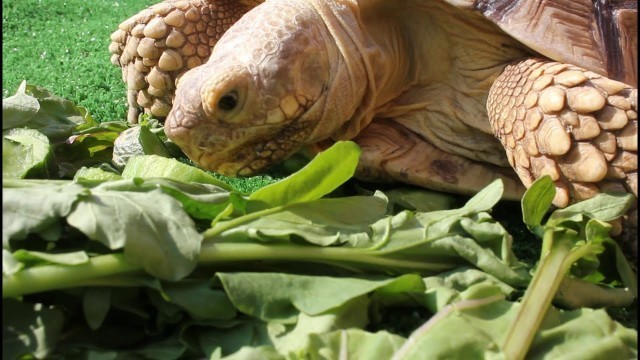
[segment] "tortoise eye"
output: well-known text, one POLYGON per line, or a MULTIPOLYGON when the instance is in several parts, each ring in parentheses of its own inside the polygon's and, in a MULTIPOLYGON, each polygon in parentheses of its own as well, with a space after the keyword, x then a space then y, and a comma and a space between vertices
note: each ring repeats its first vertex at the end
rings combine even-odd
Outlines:
POLYGON ((218 102, 218 106, 220 110, 226 111, 230 111, 236 108, 236 107, 238 103, 238 97, 237 92, 233 91, 221 97, 218 102))

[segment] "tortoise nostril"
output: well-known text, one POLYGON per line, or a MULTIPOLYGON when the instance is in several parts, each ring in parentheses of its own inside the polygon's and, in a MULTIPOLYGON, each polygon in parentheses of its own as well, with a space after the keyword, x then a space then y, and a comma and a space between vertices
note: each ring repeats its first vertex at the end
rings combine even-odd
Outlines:
POLYGON ((221 97, 218 102, 218 108, 221 110, 226 111, 230 111, 236 108, 236 107, 238 103, 238 97, 237 92, 233 91, 221 97))

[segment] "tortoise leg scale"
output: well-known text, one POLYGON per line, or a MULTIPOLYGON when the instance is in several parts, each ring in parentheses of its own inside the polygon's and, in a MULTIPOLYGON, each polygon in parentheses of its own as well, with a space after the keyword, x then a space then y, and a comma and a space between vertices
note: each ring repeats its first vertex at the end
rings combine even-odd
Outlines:
POLYGON ((226 30, 251 8, 257 5, 254 1, 220 0, 211 1, 193 0, 168 0, 145 9, 120 24, 118 29, 111 36, 111 42, 109 49, 112 54, 111 61, 114 65, 122 67, 122 76, 127 85, 127 101, 129 106, 128 121, 136 124, 140 111, 147 111, 159 118, 165 118, 171 109, 177 81, 184 72, 206 62, 213 47, 226 30))
MULTIPOLYGON (((576 201, 590 198, 601 192, 622 191, 637 195, 637 88, 571 65, 540 59, 529 59, 508 66, 491 87, 487 104, 489 118, 495 135, 504 146, 510 164, 527 188, 535 179, 548 174, 554 180, 557 192, 554 202, 557 207, 564 207, 576 201)), ((623 238, 630 237, 626 242, 632 245, 631 252, 637 254, 637 203, 625 217, 623 227, 621 221, 614 222, 614 233, 620 233, 624 227, 623 238)))
POLYGON ((530 59, 508 66, 491 87, 487 104, 488 114, 494 133, 504 146, 510 164, 527 187, 537 178, 549 174, 556 184, 557 194, 553 204, 562 208, 575 201, 590 198, 599 192, 610 191, 621 191, 633 193, 637 198, 637 89, 572 65, 537 59, 530 59))

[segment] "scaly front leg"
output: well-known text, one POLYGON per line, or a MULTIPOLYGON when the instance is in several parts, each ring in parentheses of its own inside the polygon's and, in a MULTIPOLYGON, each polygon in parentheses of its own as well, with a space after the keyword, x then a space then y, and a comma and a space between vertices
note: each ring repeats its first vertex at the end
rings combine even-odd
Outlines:
MULTIPOLYGON (((575 66, 541 59, 529 59, 507 67, 491 88, 487 105, 489 118, 496 136, 502 143, 507 153, 509 161, 527 188, 535 179, 548 174, 555 182, 557 193, 553 203, 563 208, 572 202, 593 197, 599 192, 620 191, 632 193, 637 197, 637 89, 575 66)), ((637 228, 636 207, 628 216, 632 234, 637 228)))
POLYGON ((213 1, 197 0, 168 0, 150 7, 121 23, 118 29, 112 34, 109 49, 112 54, 111 63, 122 68, 123 81, 127 84, 127 101, 129 106, 128 119, 129 123, 136 123, 141 110, 161 118, 166 117, 171 109, 177 81, 184 72, 206 62, 213 47, 226 30, 250 9, 263 1, 243 0, 217 0, 213 1))

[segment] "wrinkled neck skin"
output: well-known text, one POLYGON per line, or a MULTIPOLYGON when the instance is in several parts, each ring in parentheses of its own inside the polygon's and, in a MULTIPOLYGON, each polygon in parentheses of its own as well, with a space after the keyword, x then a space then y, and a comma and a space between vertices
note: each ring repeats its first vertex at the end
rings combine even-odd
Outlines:
MULTIPOLYGON (((404 75, 394 73, 394 69, 405 69, 404 65, 391 68, 390 64, 402 65, 400 57, 395 55, 397 48, 392 36, 383 38, 382 44, 374 39, 364 26, 360 17, 363 7, 354 0, 331 1, 313 0, 310 3, 322 19, 330 37, 327 42, 327 51, 331 65, 330 80, 326 92, 318 101, 317 111, 321 111, 320 120, 308 140, 309 144, 330 138, 334 140, 346 140, 354 137, 371 122, 378 106, 401 93, 405 86, 401 85, 404 75)), ((314 117, 318 114, 308 114, 314 117)))

